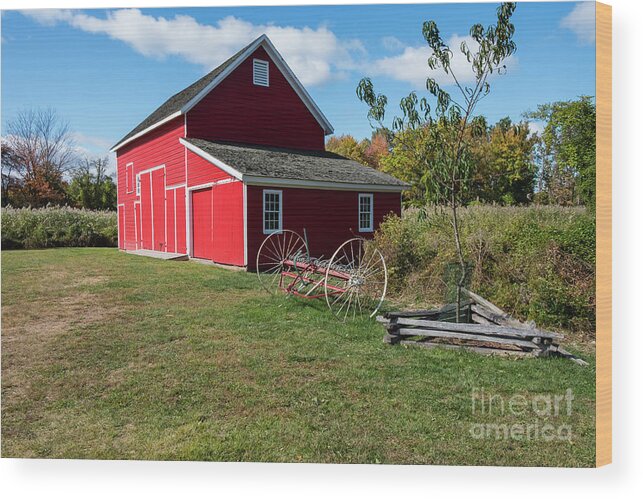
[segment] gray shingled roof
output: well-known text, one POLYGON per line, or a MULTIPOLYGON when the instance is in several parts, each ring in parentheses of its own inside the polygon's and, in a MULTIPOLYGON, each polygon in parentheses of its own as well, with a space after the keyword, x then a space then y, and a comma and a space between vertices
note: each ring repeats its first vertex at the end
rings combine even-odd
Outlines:
POLYGON ((187 138, 186 141, 238 171, 244 175, 286 179, 380 185, 407 187, 407 184, 387 174, 337 154, 326 151, 308 151, 210 141, 194 138, 187 138))
POLYGON ((170 97, 159 107, 112 147, 115 147, 133 136, 178 111, 198 94, 210 83, 242 54, 255 41, 253 41, 213 70, 186 88, 170 97))

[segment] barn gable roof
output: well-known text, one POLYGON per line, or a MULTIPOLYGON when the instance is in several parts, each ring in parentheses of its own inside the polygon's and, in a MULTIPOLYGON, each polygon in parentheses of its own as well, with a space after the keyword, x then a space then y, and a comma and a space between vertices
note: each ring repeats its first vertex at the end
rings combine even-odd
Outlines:
POLYGON ((250 184, 269 184, 308 187, 347 189, 363 188, 368 190, 401 191, 409 188, 408 184, 382 172, 337 154, 326 151, 306 151, 271 147, 208 141, 203 139, 188 138, 179 140, 187 148, 238 179, 250 184))
POLYGON ((151 130, 185 113, 195 105, 222 81, 260 46, 266 50, 301 99, 327 134, 333 133, 333 127, 315 103, 312 98, 276 49, 265 33, 197 81, 168 99, 110 149, 114 151, 151 130))

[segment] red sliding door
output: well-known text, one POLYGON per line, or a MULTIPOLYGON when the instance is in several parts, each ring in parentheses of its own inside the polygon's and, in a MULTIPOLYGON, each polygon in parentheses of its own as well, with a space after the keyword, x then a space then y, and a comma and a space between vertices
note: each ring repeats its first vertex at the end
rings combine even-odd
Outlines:
POLYGON ((152 187, 153 197, 152 201, 153 209, 153 235, 154 245, 153 249, 157 251, 166 251, 166 239, 165 184, 165 170, 163 168, 151 171, 152 179, 152 187))
POLYGON ((152 234, 153 227, 152 224, 152 198, 151 175, 150 173, 145 173, 140 175, 141 183, 141 204, 141 225, 141 244, 143 249, 153 249, 152 234))
POLYGON ((192 191, 192 235, 193 247, 192 256, 209 260, 213 260, 213 205, 212 188, 209 188, 192 191))

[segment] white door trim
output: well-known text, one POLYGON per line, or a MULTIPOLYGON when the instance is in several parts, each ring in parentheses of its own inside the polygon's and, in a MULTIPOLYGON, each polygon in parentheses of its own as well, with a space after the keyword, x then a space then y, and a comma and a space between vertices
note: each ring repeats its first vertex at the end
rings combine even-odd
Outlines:
POLYGON ((243 182, 243 239, 244 237, 243 245, 244 257, 243 256, 244 266, 248 267, 248 261, 247 226, 247 185, 243 182))
POLYGON ((140 249, 139 246, 138 222, 137 220, 140 216, 141 220, 140 221, 142 225, 142 216, 140 213, 141 208, 140 207, 141 204, 140 201, 135 201, 134 204, 134 212, 135 234, 135 245, 136 249, 140 249), (137 215, 136 205, 138 204, 139 206, 139 212, 137 215))

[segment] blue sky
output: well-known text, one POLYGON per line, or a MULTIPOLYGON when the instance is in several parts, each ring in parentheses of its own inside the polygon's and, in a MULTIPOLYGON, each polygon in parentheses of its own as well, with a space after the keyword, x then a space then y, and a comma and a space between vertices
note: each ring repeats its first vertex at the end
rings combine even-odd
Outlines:
MULTIPOLYGON (((454 53, 474 22, 494 23, 496 3, 452 4, 150 9, 4 11, 2 15, 2 127, 21 109, 33 107, 53 107, 70 123, 80 151, 99 156, 172 94, 182 89, 265 31, 334 126, 336 134, 350 133, 359 139, 371 135, 365 107, 355 96, 355 87, 362 76, 371 76, 378 91, 387 94, 390 104, 389 117, 394 115, 400 98, 413 90, 423 91, 423 83, 429 71, 425 64, 427 49, 420 32, 423 20, 435 19, 445 40, 453 42, 454 53)), ((493 123, 506 115, 517 121, 523 112, 543 103, 595 94, 595 43, 593 3, 559 2, 553 3, 519 3, 513 19, 517 52, 509 63, 507 74, 492 80, 492 92, 477 109, 493 123)), ((460 61, 455 61, 462 75, 468 74, 460 61)))

